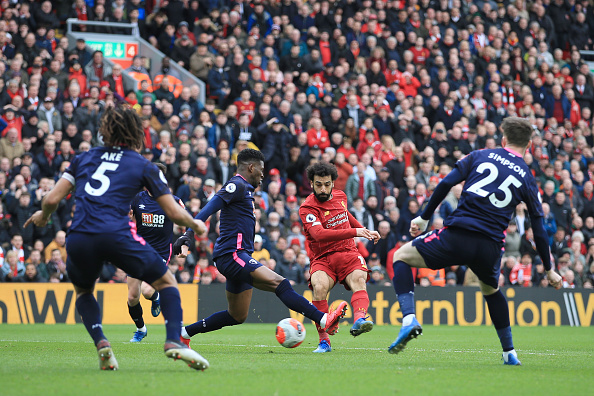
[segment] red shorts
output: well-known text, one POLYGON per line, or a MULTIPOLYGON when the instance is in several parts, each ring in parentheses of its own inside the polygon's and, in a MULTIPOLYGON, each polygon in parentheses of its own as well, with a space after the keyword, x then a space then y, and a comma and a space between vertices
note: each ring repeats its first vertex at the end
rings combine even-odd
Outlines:
MULTIPOLYGON (((367 272, 367 282, 370 276, 370 271, 367 266, 363 257, 357 252, 346 251, 348 252, 332 252, 312 261, 310 265, 310 275, 318 271, 323 271, 334 280, 335 283, 342 283, 347 290, 351 290, 345 282, 346 277, 355 270, 361 270, 367 272)), ((310 283, 310 289, 311 287, 311 280, 310 283)))

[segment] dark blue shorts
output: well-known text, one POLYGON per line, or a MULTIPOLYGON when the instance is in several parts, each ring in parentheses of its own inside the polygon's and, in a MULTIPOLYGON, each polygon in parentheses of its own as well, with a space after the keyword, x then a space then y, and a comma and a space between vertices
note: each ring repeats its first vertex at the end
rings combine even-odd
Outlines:
POLYGON ((498 288, 503 242, 498 242, 478 233, 458 228, 443 228, 420 235, 411 242, 424 259, 428 268, 436 270, 455 265, 463 265, 469 267, 476 274, 480 281, 494 288, 498 288))
POLYGON ((245 251, 241 250, 233 253, 223 255, 214 259, 218 271, 226 277, 226 290, 231 293, 238 294, 242 292, 253 288, 253 279, 251 273, 263 265, 253 258, 245 251))
POLYGON ((132 277, 142 280, 150 284, 163 276, 167 270, 166 262, 146 241, 137 235, 131 233, 99 234, 94 234, 71 232, 67 235, 66 246, 68 255, 67 262, 67 268, 68 274, 73 284, 84 289, 92 289, 105 261, 110 263, 123 270, 132 277))

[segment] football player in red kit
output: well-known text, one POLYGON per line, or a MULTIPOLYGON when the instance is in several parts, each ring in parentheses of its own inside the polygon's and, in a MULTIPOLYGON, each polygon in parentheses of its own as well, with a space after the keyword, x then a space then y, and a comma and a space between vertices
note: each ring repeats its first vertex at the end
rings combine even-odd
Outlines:
MULTIPOLYGON (((310 261, 310 286, 313 291, 313 303, 321 312, 328 312, 327 294, 338 281, 353 292, 351 302, 354 313, 354 324, 350 331, 354 337, 373 329, 373 322, 365 318, 370 301, 366 289, 369 272, 364 259, 357 250, 354 237, 362 237, 371 240, 378 241, 380 237, 376 231, 370 231, 362 226, 348 211, 346 194, 339 190, 333 190, 334 182, 337 178, 337 169, 327 162, 319 162, 307 168, 307 175, 314 193, 310 194, 298 210, 304 226, 307 245, 310 261)), ((319 347, 313 352, 321 353, 332 351, 328 335, 321 327, 317 326, 320 339, 319 347)))

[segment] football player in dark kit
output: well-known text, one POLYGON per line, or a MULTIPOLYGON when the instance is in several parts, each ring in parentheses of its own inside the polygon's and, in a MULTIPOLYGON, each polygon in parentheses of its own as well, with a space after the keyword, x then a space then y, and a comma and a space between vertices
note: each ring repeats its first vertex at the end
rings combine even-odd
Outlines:
POLYGON ((397 338, 388 349, 390 353, 397 353, 403 350, 408 342, 422 333, 422 329, 415 316, 414 301, 414 283, 411 267, 439 269, 455 264, 467 266, 479 277, 480 285, 503 350, 503 362, 507 365, 520 365, 513 343, 507 301, 498 287, 498 283, 506 229, 517 205, 525 201, 530 215, 536 246, 545 268, 550 284, 556 288, 561 288, 562 279, 551 267, 548 237, 543 224, 543 213, 535 179, 523 158, 532 136, 533 128, 527 120, 516 117, 507 117, 501 125, 503 131, 502 148, 474 151, 456 163, 455 168, 439 183, 422 214, 411 221, 410 232, 414 237, 424 232, 436 208, 453 186, 465 181, 458 207, 444 222, 444 227, 419 236, 399 249, 394 256, 394 277, 393 282, 403 316, 402 327, 397 338))
POLYGON ((77 155, 55 186, 44 198, 41 210, 34 213, 24 226, 32 223, 41 227, 45 225, 61 200, 74 190, 77 207, 67 239, 67 271, 77 293, 76 308, 97 348, 100 368, 104 370, 117 370, 118 365, 109 342, 102 331, 100 308, 93 294, 95 283, 105 261, 109 261, 133 277, 147 282, 160 293, 161 305, 166 327, 165 355, 176 360, 180 359, 193 368, 203 370, 209 367, 208 361, 179 341, 182 312, 179 292, 175 278, 163 263, 163 259, 136 231, 136 225, 128 217, 130 203, 136 194, 145 187, 174 222, 186 227, 194 227, 201 235, 206 229, 202 221, 193 219, 172 197, 163 174, 157 167, 139 154, 144 138, 140 119, 133 109, 124 107, 110 107, 104 112, 99 130, 105 145, 77 155))
MULTIPOLYGON (((165 266, 169 263, 172 248, 173 224, 148 190, 143 190, 135 196, 130 206, 131 218, 136 224, 138 235, 153 247, 161 257, 165 266)), ((145 282, 129 276, 127 280, 128 290, 128 311, 137 328, 130 342, 141 342, 147 335, 147 330, 143 318, 143 310, 139 300, 141 294, 148 300, 152 300, 151 312, 153 317, 157 317, 161 313, 160 305, 159 292, 155 290, 145 282)), ((155 163, 159 170, 164 174, 166 173, 166 166, 160 163, 155 163)), ((181 199, 174 195, 174 200, 184 209, 186 208, 181 199)))
MULTIPOLYGON (((228 181, 196 216, 198 220, 205 221, 213 214, 220 210, 220 235, 216 241, 212 255, 218 270, 227 278, 226 287, 226 295, 229 309, 214 314, 182 329, 182 341, 189 343, 191 335, 217 330, 223 327, 244 323, 248 315, 253 287, 274 293, 287 307, 302 314, 317 323, 331 335, 335 334, 338 329, 338 321, 345 315, 347 303, 343 302, 333 311, 327 314, 320 311, 306 299, 294 291, 289 281, 261 264, 250 256, 254 250, 255 220, 254 191, 261 183, 264 178, 264 156, 260 151, 252 149, 244 149, 237 156, 238 173, 228 181)), ((195 240, 191 228, 174 243, 173 254, 179 254, 183 245, 189 246, 195 240)))

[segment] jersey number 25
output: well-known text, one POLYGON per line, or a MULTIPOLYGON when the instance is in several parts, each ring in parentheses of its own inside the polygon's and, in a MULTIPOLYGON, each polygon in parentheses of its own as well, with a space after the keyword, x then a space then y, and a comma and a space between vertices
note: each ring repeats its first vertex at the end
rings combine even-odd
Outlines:
POLYGON ((477 172, 483 174, 486 170, 490 173, 484 178, 475 183, 468 188, 467 191, 478 195, 482 197, 489 197, 490 202, 497 208, 504 208, 512 201, 512 193, 510 189, 510 184, 518 188, 522 186, 522 182, 512 175, 510 175, 499 185, 498 189, 504 193, 504 197, 501 201, 497 198, 495 192, 488 194, 490 193, 482 188, 492 183, 497 179, 499 171, 495 165, 491 163, 485 162, 478 166, 476 170, 477 172))

